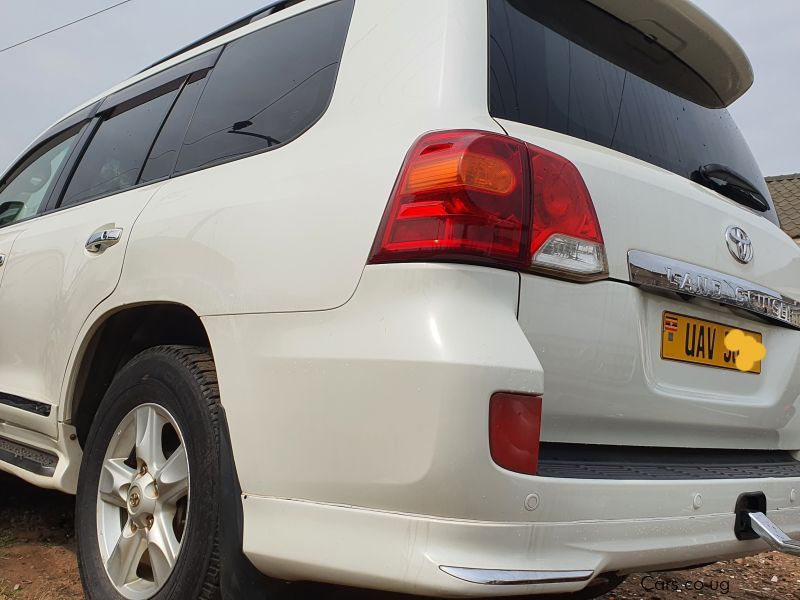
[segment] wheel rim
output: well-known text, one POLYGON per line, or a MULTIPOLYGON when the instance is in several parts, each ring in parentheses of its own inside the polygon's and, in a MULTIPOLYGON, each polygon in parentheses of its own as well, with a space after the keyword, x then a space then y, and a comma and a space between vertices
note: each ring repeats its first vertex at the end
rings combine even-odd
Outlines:
POLYGON ((153 404, 144 404, 131 411, 122 421, 109 444, 103 463, 97 494, 97 530, 100 554, 110 581, 121 595, 131 600, 146 600, 154 596, 166 583, 173 571, 182 545, 188 517, 190 480, 188 459, 182 433, 174 417, 163 407, 153 404))

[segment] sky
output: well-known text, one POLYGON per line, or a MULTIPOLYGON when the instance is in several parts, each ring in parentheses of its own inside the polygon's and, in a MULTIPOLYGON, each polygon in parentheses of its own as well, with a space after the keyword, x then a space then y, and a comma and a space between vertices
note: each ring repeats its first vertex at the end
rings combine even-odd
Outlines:
MULTIPOLYGON (((0 72, 4 74, 4 85, 0 100, 0 171, 4 169, 40 133, 68 111, 179 48, 236 19, 262 7, 267 0, 19 0, 0 0, 0 72), (65 24, 121 3, 117 7, 29 42, 8 48, 65 24)), ((800 36, 796 33, 800 16, 800 0, 767 0, 757 3, 746 0, 694 0, 734 35, 748 54, 755 68, 756 82, 751 91, 730 108, 766 176, 800 172, 800 78, 795 75, 800 55, 800 36)))
POLYGON ((800 24, 800 0, 764 0, 758 3, 747 0, 693 0, 704 10, 731 32, 747 53, 754 67, 755 81, 753 88, 729 109, 746 137, 765 175, 800 173, 800 78, 797 74, 800 60, 800 36, 797 31, 800 24))

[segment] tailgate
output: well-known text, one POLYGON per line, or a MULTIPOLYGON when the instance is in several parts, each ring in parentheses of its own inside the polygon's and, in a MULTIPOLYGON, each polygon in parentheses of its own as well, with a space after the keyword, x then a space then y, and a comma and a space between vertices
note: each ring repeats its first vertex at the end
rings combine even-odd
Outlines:
POLYGON ((560 442, 729 448, 800 448, 800 419, 795 415, 800 383, 796 367, 800 354, 800 248, 779 228, 766 184, 750 151, 723 104, 695 72, 647 37, 587 2, 525 3, 514 0, 490 0, 491 58, 491 113, 511 136, 564 156, 576 165, 587 184, 603 234, 610 281, 578 284, 528 275, 521 277, 520 321, 545 370, 543 440, 560 442), (749 338, 761 339, 767 351, 766 359, 745 372, 735 369, 736 354, 724 361, 724 339, 733 328, 746 331, 749 338), (731 180, 708 182, 697 176, 709 167, 735 174, 737 182, 746 181, 754 201, 729 193, 731 180))

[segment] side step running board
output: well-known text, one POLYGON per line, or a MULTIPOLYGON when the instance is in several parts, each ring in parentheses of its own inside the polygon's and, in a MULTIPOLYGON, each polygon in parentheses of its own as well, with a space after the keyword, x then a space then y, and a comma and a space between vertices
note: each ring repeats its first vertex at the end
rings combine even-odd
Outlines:
POLYGON ((36 475, 47 477, 53 477, 58 463, 58 456, 47 452, 0 436, 0 461, 17 467, 23 469, 36 475))
POLYGON ((796 541, 792 539, 776 525, 762 512, 750 512, 749 517, 752 529, 760 538, 777 551, 796 556, 800 556, 800 541, 796 541))

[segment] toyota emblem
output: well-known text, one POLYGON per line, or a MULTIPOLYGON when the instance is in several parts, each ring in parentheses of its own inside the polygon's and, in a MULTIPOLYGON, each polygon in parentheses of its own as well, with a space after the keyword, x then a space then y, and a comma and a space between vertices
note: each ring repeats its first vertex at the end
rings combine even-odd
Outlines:
POLYGON ((751 262, 753 258, 754 252, 751 240, 745 231, 739 227, 731 226, 726 230, 726 240, 728 248, 732 256, 739 262, 743 264, 747 264, 751 262))

